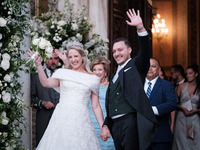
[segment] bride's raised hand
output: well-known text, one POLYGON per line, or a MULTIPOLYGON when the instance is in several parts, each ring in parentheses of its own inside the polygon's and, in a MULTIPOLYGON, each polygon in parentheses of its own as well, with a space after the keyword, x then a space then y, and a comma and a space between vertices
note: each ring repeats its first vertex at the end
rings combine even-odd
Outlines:
POLYGON ((36 66, 40 66, 41 64, 42 58, 41 60, 41 55, 37 52, 32 51, 29 49, 28 48, 27 52, 30 57, 31 60, 31 58, 35 60, 35 64, 36 66))
POLYGON ((65 51, 62 52, 62 53, 57 49, 54 50, 54 51, 61 60, 62 60, 65 66, 67 58, 65 51))

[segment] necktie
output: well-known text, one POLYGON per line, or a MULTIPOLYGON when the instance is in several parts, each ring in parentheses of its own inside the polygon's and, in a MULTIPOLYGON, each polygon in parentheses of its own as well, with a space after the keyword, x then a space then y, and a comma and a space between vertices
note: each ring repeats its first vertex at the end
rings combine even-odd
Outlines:
POLYGON ((149 86, 148 86, 146 94, 149 99, 151 92, 151 84, 153 83, 149 82, 148 83, 149 86))
POLYGON ((53 70, 50 70, 50 78, 54 72, 53 70))
POLYGON ((118 74, 121 69, 118 65, 118 67, 116 73, 114 76, 112 81, 113 81, 114 84, 117 79, 119 75, 118 74))

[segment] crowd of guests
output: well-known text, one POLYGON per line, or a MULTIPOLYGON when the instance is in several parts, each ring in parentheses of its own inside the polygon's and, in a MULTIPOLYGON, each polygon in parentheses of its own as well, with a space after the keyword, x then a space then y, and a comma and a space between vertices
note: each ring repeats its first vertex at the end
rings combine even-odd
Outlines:
POLYGON ((200 137, 200 131, 199 133, 200 125, 200 115, 199 117, 200 109, 200 90, 199 65, 193 64, 195 65, 190 65, 185 69, 179 64, 171 66, 170 75, 167 79, 170 80, 174 85, 174 90, 176 91, 178 98, 178 102, 177 109, 171 113, 171 128, 173 135, 173 137, 172 150, 189 150, 197 149, 200 145, 198 140, 200 137))
MULTIPOLYGON (((110 76, 110 61, 104 57, 98 57, 91 63, 90 69, 87 60, 87 56, 81 45, 72 45, 67 48, 67 52, 61 53, 56 49, 51 58, 46 63, 46 69, 43 68, 41 62, 41 56, 38 57, 35 63, 38 71, 32 78, 31 95, 33 107, 37 108, 36 136, 37 142, 37 149, 47 149, 51 150, 56 149, 62 150, 66 149, 97 150, 137 150, 141 149, 148 150, 186 150, 198 149, 200 145, 198 141, 200 137, 200 119, 199 115, 200 97, 199 66, 193 65, 186 67, 186 73, 181 65, 175 65, 171 67, 171 74, 169 78, 157 59, 151 57, 151 50, 147 31, 144 27, 139 13, 132 9, 127 11, 127 15, 130 21, 126 21, 128 25, 136 27, 138 35, 139 43, 141 49, 135 58, 131 58, 131 54, 132 50, 130 42, 124 38, 117 38, 114 42, 112 50, 114 59, 118 65, 116 72, 110 76), (65 69, 57 69, 59 58, 64 62, 65 69)), ((28 52, 31 57, 34 53, 30 49, 28 52)))

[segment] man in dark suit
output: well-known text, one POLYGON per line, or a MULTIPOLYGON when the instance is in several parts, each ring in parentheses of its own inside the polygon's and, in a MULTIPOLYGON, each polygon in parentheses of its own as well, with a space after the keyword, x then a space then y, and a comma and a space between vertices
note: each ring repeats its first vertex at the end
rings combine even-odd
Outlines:
MULTIPOLYGON (((42 137, 48 125, 48 124, 53 112, 56 105, 59 101, 59 93, 58 93, 52 88, 46 88, 42 86, 39 80, 38 73, 36 73, 31 76, 31 102, 33 107, 37 109, 36 120, 36 144, 37 146, 42 137)), ((46 65, 46 67, 45 72, 47 77, 50 77, 55 70, 58 66, 59 61, 59 57, 55 54, 57 53, 53 53, 51 58, 45 63, 46 65)))
POLYGON ((144 87, 144 89, 146 93, 149 98, 150 103, 152 106, 152 108, 157 119, 158 125, 156 132, 151 145, 150 150, 171 150, 171 146, 172 142, 173 139, 172 134, 170 127, 170 113, 176 109, 178 100, 177 101, 177 96, 174 89, 173 84, 167 81, 160 78, 159 75, 160 68, 159 61, 155 59, 151 58, 150 61, 150 67, 148 72, 147 75, 144 87))
POLYGON ((151 56, 151 49, 148 34, 143 25, 142 20, 138 10, 138 14, 135 13, 134 9, 127 11, 127 13, 130 20, 126 23, 131 26, 135 26, 137 29, 140 47, 141 49, 136 57, 131 59, 131 46, 128 40, 124 38, 119 38, 114 41, 113 48, 113 56, 118 65, 118 68, 114 76, 112 76, 107 92, 106 99, 106 104, 107 116, 101 131, 101 137, 105 142, 110 135, 110 131, 113 137, 116 149, 117 150, 147 150, 149 147, 155 131, 155 127, 156 119, 148 99, 144 91, 143 85, 144 85, 145 78, 149 68, 149 60, 151 56))
POLYGON ((182 84, 182 83, 186 82, 184 68, 183 69, 182 65, 178 64, 177 65, 173 65, 171 68, 171 76, 172 82, 174 85, 175 90, 177 90, 178 85, 182 84))

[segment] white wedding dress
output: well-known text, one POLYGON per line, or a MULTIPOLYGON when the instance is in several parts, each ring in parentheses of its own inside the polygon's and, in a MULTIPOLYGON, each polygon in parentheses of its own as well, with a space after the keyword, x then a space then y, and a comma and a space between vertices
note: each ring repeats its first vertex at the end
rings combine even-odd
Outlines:
POLYGON ((99 86, 100 80, 97 76, 79 72, 67 69, 59 69, 51 76, 60 80, 60 86, 54 89, 60 92, 60 101, 57 105, 47 128, 36 150, 100 150, 100 146, 93 127, 90 116, 88 106, 88 101, 90 100, 91 92, 98 94, 99 90, 99 86))

